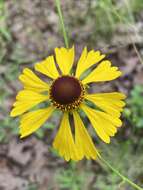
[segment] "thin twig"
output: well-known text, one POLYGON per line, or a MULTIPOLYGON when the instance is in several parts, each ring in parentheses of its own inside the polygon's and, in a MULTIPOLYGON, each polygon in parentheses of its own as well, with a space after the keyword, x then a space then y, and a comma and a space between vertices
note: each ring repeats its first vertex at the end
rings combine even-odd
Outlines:
POLYGON ((65 44, 66 48, 69 48, 69 44, 66 30, 65 28, 63 14, 62 13, 60 0, 55 0, 56 6, 57 6, 58 16, 59 14, 60 23, 62 30, 65 44))

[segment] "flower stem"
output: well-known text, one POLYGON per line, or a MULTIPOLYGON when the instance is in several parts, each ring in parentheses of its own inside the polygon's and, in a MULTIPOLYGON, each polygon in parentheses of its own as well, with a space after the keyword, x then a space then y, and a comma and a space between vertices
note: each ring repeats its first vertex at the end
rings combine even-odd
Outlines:
POLYGON ((99 158, 106 166, 107 166, 117 175, 125 182, 126 182, 136 189, 139 190, 143 190, 143 188, 140 187, 136 184, 123 175, 117 170, 112 166, 102 157, 101 158, 101 154, 99 158))
POLYGON ((60 23, 62 30, 65 44, 66 48, 69 48, 69 46, 67 34, 64 23, 64 21, 62 13, 60 0, 55 0, 56 5, 59 17, 60 21, 60 23))

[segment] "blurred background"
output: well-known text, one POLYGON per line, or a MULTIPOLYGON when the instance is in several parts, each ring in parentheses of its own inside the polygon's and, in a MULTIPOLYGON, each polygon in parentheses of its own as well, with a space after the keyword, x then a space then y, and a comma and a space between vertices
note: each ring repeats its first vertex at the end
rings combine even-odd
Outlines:
MULTIPOLYGON (((39 130, 33 135, 23 140, 19 139, 18 133, 19 119, 10 118, 9 114, 17 92, 22 87, 18 80, 18 76, 24 67, 32 67, 34 63, 43 59, 53 52, 55 47, 64 45, 55 4, 53 0, 0 0, 0 190, 133 190, 117 176, 110 171, 106 166, 95 161, 90 161, 84 160, 77 163, 71 162, 67 163, 54 152, 51 146, 59 121, 58 115, 48 122, 39 130)), ((82 49, 85 45, 90 49, 98 49, 107 54, 107 58, 111 60, 113 64, 118 66, 122 70, 123 74, 121 78, 111 82, 92 86, 93 91, 101 92, 120 91, 127 94, 126 107, 122 115, 123 126, 118 132, 109 145, 103 143, 97 138, 93 131, 93 139, 107 161, 117 168, 122 173, 143 187, 143 85, 143 0, 61 0, 66 25, 70 39, 70 45, 75 44, 77 54, 75 58, 78 58, 82 49)), ((87 121, 86 126, 90 125, 87 121)))

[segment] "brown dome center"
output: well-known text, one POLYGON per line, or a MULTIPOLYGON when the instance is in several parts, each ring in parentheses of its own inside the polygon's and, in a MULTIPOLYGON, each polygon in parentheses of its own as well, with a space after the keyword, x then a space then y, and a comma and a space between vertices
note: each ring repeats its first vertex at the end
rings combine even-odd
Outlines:
POLYGON ((53 100, 57 103, 63 105, 71 104, 75 102, 77 100, 78 100, 81 95, 82 91, 82 87, 80 83, 76 78, 69 76, 63 76, 59 78, 54 81, 51 87, 50 91, 50 95, 53 100))

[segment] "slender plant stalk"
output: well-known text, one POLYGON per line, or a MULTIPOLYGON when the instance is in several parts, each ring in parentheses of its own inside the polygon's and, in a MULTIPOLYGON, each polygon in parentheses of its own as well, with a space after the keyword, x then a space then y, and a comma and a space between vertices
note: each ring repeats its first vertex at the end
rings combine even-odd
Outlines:
POLYGON ((111 170, 123 180, 123 182, 127 182, 129 184, 135 189, 139 190, 143 190, 143 188, 140 187, 136 184, 123 175, 117 170, 109 163, 102 157, 101 158, 101 154, 99 158, 106 166, 109 166, 107 167, 111 169, 109 170, 111 170))
MULTIPOLYGON (((100 160, 117 175, 125 182, 129 183, 131 186, 138 190, 143 190, 143 188, 140 187, 131 181, 126 177, 124 176, 112 166, 105 160, 104 161, 103 157, 100 156, 100 160)), ((66 48, 67 48, 69 47, 67 34, 65 28, 64 21, 62 13, 61 8, 60 0, 55 0, 56 5, 57 7, 58 13, 60 20, 60 24, 62 28, 64 40, 66 48)))
POLYGON ((134 43, 132 39, 131 38, 133 46, 133 47, 137 55, 140 62, 141 63, 143 64, 143 60, 135 44, 135 41, 134 43))
POLYGON ((130 17, 130 20, 133 24, 135 20, 134 21, 134 17, 132 13, 132 9, 128 0, 123 0, 124 3, 127 9, 129 17, 130 17))
POLYGON ((67 34, 65 27, 63 15, 62 13, 60 0, 55 0, 56 5, 59 17, 60 21, 60 23, 62 30, 65 44, 66 48, 69 48, 69 44, 67 34))
MULTIPOLYGON (((118 13, 116 10, 112 9, 111 11, 117 18, 118 16, 118 18, 120 21, 121 23, 123 20, 124 24, 128 24, 128 26, 130 26, 133 30, 136 36, 137 34, 137 33, 134 28, 132 24, 130 23, 126 23, 126 19, 122 18, 118 13)), ((143 60, 137 48, 135 43, 130 35, 130 33, 128 37, 128 38, 131 42, 136 53, 138 58, 141 63, 142 64, 143 64, 143 60)))

